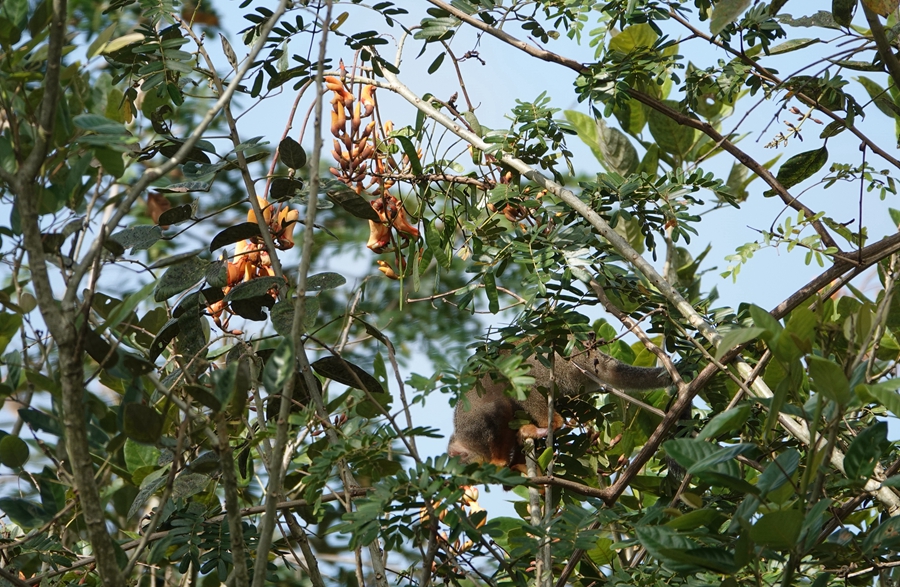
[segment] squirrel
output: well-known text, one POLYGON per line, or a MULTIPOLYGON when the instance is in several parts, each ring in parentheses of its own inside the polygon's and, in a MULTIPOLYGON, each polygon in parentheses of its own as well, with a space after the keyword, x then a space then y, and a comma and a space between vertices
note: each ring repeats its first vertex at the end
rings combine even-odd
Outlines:
MULTIPOLYGON (((527 438, 545 438, 549 429, 547 400, 538 387, 549 388, 552 371, 533 355, 524 361, 531 366, 530 374, 535 381, 526 398, 520 401, 506 394, 507 382, 493 380, 490 374, 485 375, 457 404, 454 416, 454 431, 449 440, 448 455, 459 457, 463 463, 489 463, 522 471, 526 460, 521 446, 527 438), (517 430, 510 427, 518 411, 526 412, 532 421, 517 430)), ((554 361, 556 385, 559 395, 574 395, 596 391, 601 387, 582 371, 591 372, 602 382, 621 390, 630 391, 657 389, 671 385, 671 379, 664 367, 648 368, 629 365, 595 349, 590 349, 572 358, 565 358, 557 354, 554 361)), ((558 413, 554 413, 552 426, 554 431, 563 426, 563 419, 558 413)))

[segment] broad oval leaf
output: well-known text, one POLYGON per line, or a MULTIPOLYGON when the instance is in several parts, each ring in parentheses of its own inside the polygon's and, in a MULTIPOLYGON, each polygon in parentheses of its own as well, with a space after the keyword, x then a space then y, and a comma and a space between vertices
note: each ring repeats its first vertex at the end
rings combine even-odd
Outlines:
POLYGON ((29 460, 29 448, 26 442, 17 436, 7 434, 0 439, 0 463, 8 467, 15 469, 24 465, 29 460))
POLYGON ((278 202, 292 198, 301 194, 304 186, 302 181, 295 179, 283 177, 279 177, 272 180, 269 193, 269 200, 273 202, 278 202))
POLYGON ((197 494, 203 491, 209 483, 211 478, 204 474, 189 472, 185 472, 177 476, 172 487, 172 497, 184 499, 197 494))
POLYGON ((191 219, 195 212, 196 206, 195 202, 190 204, 186 204, 169 209, 162 213, 157 220, 157 224, 161 226, 173 225, 191 219))
POLYGON ((346 278, 341 274, 334 272, 323 272, 308 277, 306 287, 306 291, 321 291, 336 288, 346 284, 346 278))
POLYGON ((132 253, 138 250, 144 250, 148 249, 162 237, 162 231, 160 227, 156 225, 140 225, 125 229, 116 233, 112 234, 109 238, 125 248, 131 248, 132 253))
POLYGON ((154 290, 154 301, 161 302, 195 285, 205 277, 210 262, 195 256, 168 268, 158 282, 154 290))
MULTIPOLYGON (((651 134, 661 149, 681 161, 686 160, 691 149, 695 142, 696 130, 688 126, 683 125, 659 111, 651 109, 648 115, 648 125, 651 134)), ((674 110, 681 110, 678 102, 666 100, 665 104, 674 110)))
POLYGON ((154 408, 140 403, 129 403, 124 405, 123 416, 123 433, 129 438, 137 442, 155 444, 161 436, 163 424, 163 418, 154 408))
POLYGON ((271 290, 285 284, 285 279, 274 276, 268 277, 261 277, 245 282, 239 284, 230 290, 224 299, 228 303, 238 300, 254 298, 265 295, 271 290))
POLYGON ((900 0, 862 0, 866 7, 873 12, 881 16, 886 17, 896 10, 900 4, 900 0))
POLYGON ((795 509, 788 509, 765 514, 750 528, 750 537, 758 544, 777 549, 790 549, 795 546, 800 533, 804 518, 803 512, 795 509))
POLYGON ((818 356, 808 356, 807 361, 810 375, 818 390, 831 400, 843 406, 850 402, 853 396, 850 389, 849 382, 841 366, 833 361, 818 356))
MULTIPOLYGON (((776 178, 781 183, 783 187, 787 189, 802 182, 813 175, 823 167, 828 160, 828 153, 827 148, 823 146, 821 148, 801 153, 790 158, 779 168, 776 178)), ((766 190, 765 196, 771 196, 775 194, 774 190, 766 190)))
POLYGON ((381 222, 381 219, 377 212, 373 209, 369 201, 364 198, 350 189, 344 184, 336 180, 326 180, 322 182, 327 197, 346 211, 355 217, 376 222, 381 222))
POLYGON ((326 377, 353 388, 367 390, 373 393, 385 393, 379 381, 360 367, 340 357, 331 355, 320 359, 311 364, 314 371, 321 376, 326 377))
POLYGON ((288 167, 295 170, 303 168, 306 164, 307 158, 305 151, 297 141, 290 137, 287 137, 279 143, 279 159, 288 167))
MULTIPOLYGON (((293 322, 295 313, 294 299, 290 300, 284 300, 277 303, 271 308, 270 318, 274 329, 280 336, 290 337, 292 333, 293 322)), ((306 296, 306 302, 303 330, 308 330, 314 326, 319 310, 320 306, 318 298, 314 296, 306 296)))
MULTIPOLYGON (((888 426, 886 422, 879 421, 859 432, 845 454, 844 463, 845 473, 850 480, 856 481, 866 479, 872 475, 879 460, 890 444, 887 438, 888 426)), ((2 442, 0 442, 0 448, 2 448, 2 442)))
POLYGON ((258 224, 254 222, 244 222, 227 228, 220 232, 214 237, 209 246, 210 252, 214 251, 219 248, 247 239, 261 236, 260 228, 258 224))

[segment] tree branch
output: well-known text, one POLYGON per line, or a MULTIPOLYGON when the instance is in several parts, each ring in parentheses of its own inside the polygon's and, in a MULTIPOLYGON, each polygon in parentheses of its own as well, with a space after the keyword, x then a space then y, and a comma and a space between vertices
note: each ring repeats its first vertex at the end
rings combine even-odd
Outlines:
POLYGON ((900 63, 894 53, 890 42, 887 40, 884 29, 878 15, 868 8, 866 2, 860 2, 877 48, 877 51, 883 62, 896 88, 900 89, 900 63))

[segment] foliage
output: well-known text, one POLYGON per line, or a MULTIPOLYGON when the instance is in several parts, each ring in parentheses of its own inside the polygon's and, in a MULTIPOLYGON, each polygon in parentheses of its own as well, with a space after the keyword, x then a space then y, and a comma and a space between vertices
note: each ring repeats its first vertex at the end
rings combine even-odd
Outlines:
POLYGON ((9 218, 0 224, 0 395, 13 421, 0 432, 0 464, 13 480, 0 495, 2 581, 15 585, 235 584, 579 584, 894 584, 899 563, 900 455, 891 433, 899 416, 900 236, 884 232, 862 206, 897 225, 894 141, 900 142, 900 65, 892 47, 898 24, 896 0, 840 0, 813 14, 800 2, 611 0, 464 1, 390 2, 245 1, 239 6, 247 27, 230 37, 219 30, 221 4, 140 0, 5 0, 0 6, 0 201, 9 218), (651 367, 659 356, 681 376, 669 391, 560 398, 550 404, 573 422, 538 449, 531 474, 425 454, 416 442, 440 436, 434 421, 414 421, 412 406, 424 403, 450 421, 448 406, 486 373, 496 374, 520 397, 534 381, 515 349, 526 337, 543 362, 596 343, 624 363, 651 367), (506 67, 525 77, 538 62, 565 70, 574 79, 564 112, 556 93, 516 97, 506 122, 487 120, 474 106, 497 91, 465 84, 463 61, 501 62, 498 42, 519 53, 506 67), (769 246, 825 269, 793 294, 741 274, 769 246), (729 255, 706 229, 729 209, 761 210, 771 226, 729 255), (449 96, 415 95, 401 57, 417 53, 429 59, 428 73, 455 79, 460 91, 449 96), (297 95, 293 111, 273 113, 284 136, 259 136, 241 117, 281 93, 297 95), (749 294, 736 308, 720 307, 709 275, 718 256, 749 294), (509 512, 485 511, 474 485, 505 487, 514 503, 509 512), (835 201, 806 195, 837 192, 861 211, 850 223, 835 201), (747 128, 754 110, 781 121, 780 130, 747 128), (401 376, 401 367, 429 356, 435 373, 401 376), (413 114, 378 103, 389 92, 410 102, 413 114), (764 156, 742 133, 758 134, 775 153, 764 156), (786 300, 770 311, 759 305, 771 289, 786 300), (355 283, 346 258, 373 269, 355 283), (481 345, 487 313, 501 326, 481 345), (594 53, 587 63, 566 54, 579 45, 594 53), (644 341, 627 344, 613 318, 644 341), (301 104, 317 107, 308 122, 295 117, 301 104), (578 140, 596 160, 580 159, 578 140), (477 350, 461 370, 466 345, 477 350))

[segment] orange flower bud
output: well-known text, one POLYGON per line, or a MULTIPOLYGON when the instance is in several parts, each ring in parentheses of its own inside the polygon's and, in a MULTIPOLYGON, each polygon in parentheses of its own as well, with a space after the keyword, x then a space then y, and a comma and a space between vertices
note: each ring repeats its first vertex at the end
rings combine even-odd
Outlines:
POLYGON ((360 103, 356 102, 353 106, 352 116, 351 121, 351 134, 356 136, 358 132, 361 125, 361 118, 360 103))
POLYGON ((331 131, 334 136, 339 136, 345 132, 346 116, 344 109, 335 103, 335 107, 331 114, 331 131))
POLYGON ((399 280, 399 275, 397 275, 391 266, 386 262, 382 260, 377 260, 376 263, 379 267, 379 270, 386 276, 391 279, 395 280, 399 280))
POLYGON ((365 109, 363 116, 367 117, 372 115, 375 107, 375 103, 374 94, 377 88, 373 85, 365 85, 361 92, 361 102, 365 109))

